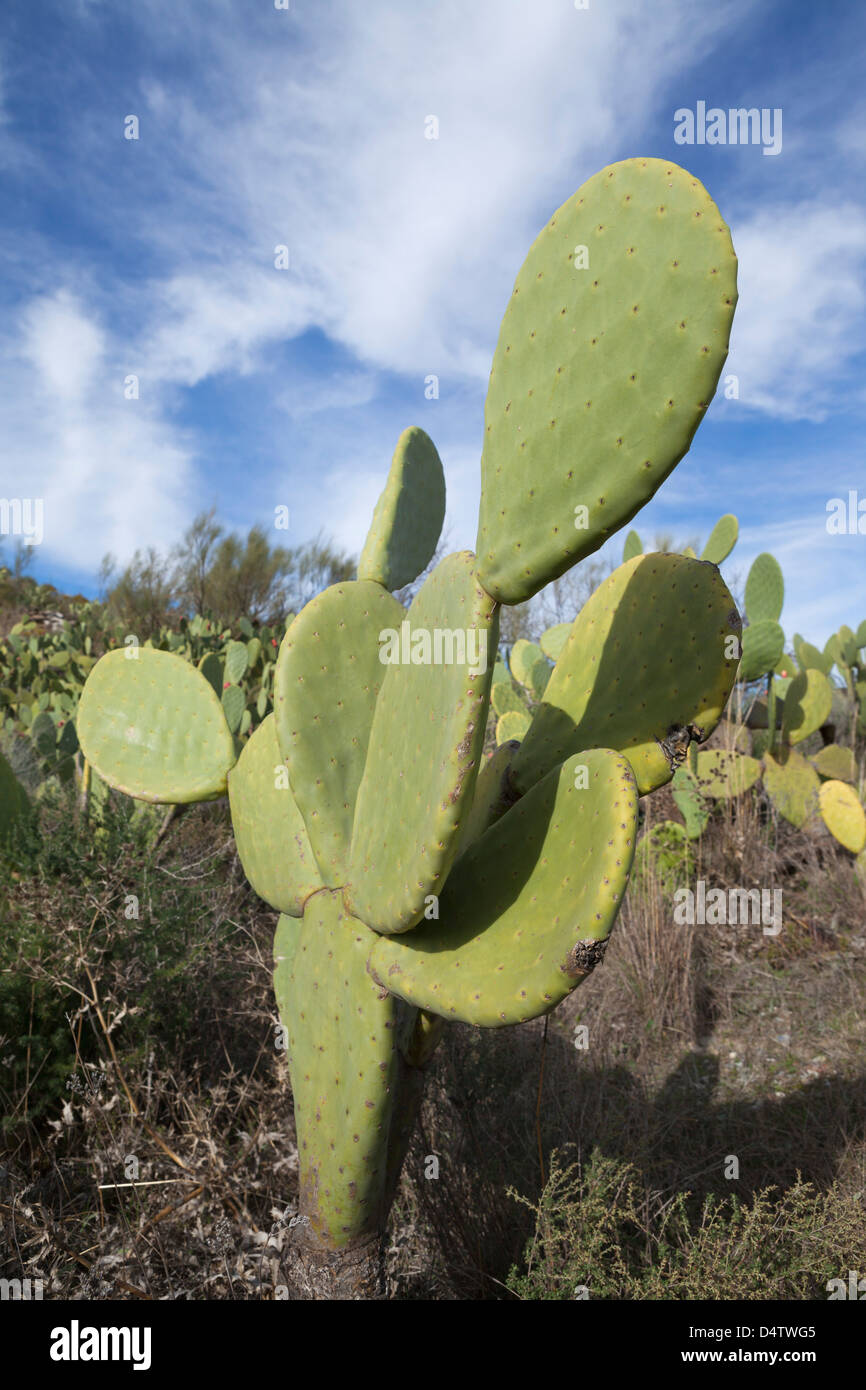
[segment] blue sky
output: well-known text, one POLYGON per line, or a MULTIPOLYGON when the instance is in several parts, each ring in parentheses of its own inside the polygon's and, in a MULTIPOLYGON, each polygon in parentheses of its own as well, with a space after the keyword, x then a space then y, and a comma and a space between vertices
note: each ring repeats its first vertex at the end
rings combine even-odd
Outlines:
POLYGON ((772 549, 786 571, 785 629, 817 640, 866 617, 866 535, 828 536, 826 502, 855 488, 865 501, 864 430, 866 100, 862 79, 866 19, 860 6, 837 0, 817 6, 794 0, 593 0, 581 11, 569 0, 291 0, 288 12, 268 0, 5 0, 0 21, 0 448, 0 495, 43 497, 46 529, 32 569, 65 589, 94 593, 101 555, 172 543, 195 513, 214 504, 226 525, 244 530, 288 504, 292 529, 274 538, 299 542, 323 531, 357 553, 401 429, 418 423, 432 434, 444 461, 449 492, 448 535, 451 548, 474 547, 485 385, 504 307, 528 246, 554 210, 597 168, 634 154, 676 159, 703 180, 730 225, 740 264, 740 297, 726 372, 739 377, 739 400, 715 399, 689 453, 635 523, 648 542, 658 530, 705 538, 718 514, 738 513, 742 539, 723 572, 735 584, 759 550, 772 549), (677 146, 674 112, 702 101, 709 107, 782 108, 782 152, 768 157, 758 145, 677 146), (274 269, 275 246, 289 246, 289 270, 274 269), (139 376, 139 399, 124 399, 124 378, 139 376), (126 116, 139 118, 139 140, 124 139, 126 116), (424 399, 428 375, 439 376, 439 400, 424 399), (439 140, 425 139, 425 118, 438 117, 439 140))

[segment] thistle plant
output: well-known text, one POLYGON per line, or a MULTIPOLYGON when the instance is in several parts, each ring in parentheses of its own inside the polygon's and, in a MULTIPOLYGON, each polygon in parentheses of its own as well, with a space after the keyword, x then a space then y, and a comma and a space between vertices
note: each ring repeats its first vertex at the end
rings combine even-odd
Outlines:
POLYGON ((493 360, 486 406, 477 551, 452 554, 436 565, 406 612, 392 593, 423 572, 433 555, 446 511, 444 473, 433 441, 418 427, 401 434, 355 580, 328 587, 299 613, 285 633, 275 667, 273 708, 241 748, 222 699, 204 673, 167 650, 111 651, 92 669, 81 700, 77 730, 86 757, 103 779, 133 797, 169 804, 228 797, 239 857, 252 887, 277 914, 274 991, 286 1036, 300 1159, 300 1223, 292 1247, 298 1279, 311 1296, 368 1296, 375 1292, 382 1234, 419 1103, 424 1066, 448 1020, 499 1028, 546 1015, 598 966, 627 889, 635 849, 639 797, 669 782, 693 743, 709 736, 725 707, 738 667, 739 614, 715 565, 676 554, 635 555, 604 582, 567 631, 556 633, 556 663, 521 741, 509 740, 481 768, 501 605, 524 602, 628 523, 685 454, 714 394, 725 358, 736 299, 736 261, 728 228, 702 184, 675 164, 650 158, 625 160, 596 174, 553 215, 532 246, 507 306, 493 360), (385 660, 383 635, 406 632, 409 659, 385 660), (492 659, 460 662, 461 644, 492 659))

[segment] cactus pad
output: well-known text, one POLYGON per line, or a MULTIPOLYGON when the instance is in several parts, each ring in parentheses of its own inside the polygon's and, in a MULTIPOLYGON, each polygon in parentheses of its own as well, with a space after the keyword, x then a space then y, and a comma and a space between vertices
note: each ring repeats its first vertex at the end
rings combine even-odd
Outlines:
POLYGON ((778 621, 784 602, 784 582, 781 569, 774 556, 765 552, 758 555, 750 568, 747 578, 744 597, 746 614, 751 624, 763 621, 778 621))
POLYGON ((738 538, 738 518, 732 514, 726 514, 717 521, 701 554, 701 559, 719 565, 726 559, 733 549, 738 538))
POLYGON ((762 766, 759 760, 746 755, 721 749, 715 749, 698 752, 696 776, 701 794, 712 799, 719 799, 739 796, 758 781, 762 772, 762 766))
POLYGON ((799 829, 818 811, 820 782, 814 769, 798 752, 784 749, 779 759, 773 758, 769 752, 765 752, 763 758, 763 779, 764 787, 772 803, 781 816, 799 829))
MULTIPOLYGON (((491 705, 495 714, 501 716, 511 712, 526 715, 526 705, 524 701, 514 688, 510 681, 506 682, 502 681, 493 685, 491 689, 491 705)), ((528 728, 528 716, 526 725, 528 728)))
POLYGON ((540 646, 545 656, 555 663, 568 637, 571 627, 571 623, 559 623, 547 629, 540 637, 540 646))
POLYGON ((407 936, 377 939, 370 955, 370 970, 376 980, 403 999, 444 1017, 492 1027, 520 1022, 547 1012, 571 992, 601 959, 627 886, 636 843, 637 793, 629 762, 612 751, 596 749, 576 755, 550 773, 491 827, 457 862, 439 899, 439 920, 425 923, 407 936))
POLYGON ((524 639, 518 639, 513 645, 509 658, 509 663, 512 674, 517 682, 539 699, 550 673, 550 669, 540 646, 524 639), (538 668, 543 668, 544 675, 541 680, 538 668))
POLYGON ((246 744, 237 763, 228 775, 228 791, 236 845, 245 875, 256 893, 267 903, 285 915, 300 916, 306 899, 323 886, 303 820, 295 802, 277 741, 273 715, 268 715, 246 744))
POLYGON ((853 788, 840 781, 831 780, 822 784, 819 794, 821 815, 829 831, 844 847, 857 856, 866 848, 866 814, 853 788))
POLYGON ((832 709, 832 687, 822 671, 809 669, 792 679, 786 690, 782 725, 783 738, 792 744, 802 741, 824 724, 832 709))
POLYGON ((502 746, 510 742, 523 740, 531 724, 531 718, 527 710, 510 710, 505 713, 497 720, 496 729, 496 737, 497 745, 502 746))
POLYGON ((413 660, 388 665, 375 711, 365 769, 358 794, 351 848, 349 902, 353 913, 376 931, 405 931, 421 918, 427 897, 440 891, 456 852, 461 823, 471 805, 487 720, 492 665, 498 642, 498 607, 478 582, 471 552, 460 552, 444 559, 426 580, 408 612, 408 632, 412 642, 413 660))
POLYGON ((857 779, 857 764, 852 750, 838 744, 832 743, 827 745, 809 760, 823 779, 854 783, 857 779))
POLYGON ((692 839, 699 839, 709 820, 710 809, 700 791, 695 773, 686 764, 676 770, 671 783, 672 794, 674 801, 684 818, 687 838, 692 839))
POLYGON ((412 427, 403 431, 398 441, 386 485, 377 503, 370 530, 361 555, 358 570, 358 579, 376 581, 389 590, 399 589, 421 574, 434 554, 445 516, 445 479, 439 455, 431 439, 421 428, 412 427))
POLYGON ((316 1236, 325 1245, 339 1249, 379 1227, 385 1191, 388 1141, 398 1073, 398 1026, 401 1011, 398 1001, 379 990, 366 972, 366 961, 375 937, 364 925, 347 916, 337 893, 321 892, 309 900, 294 948, 286 926, 276 941, 283 959, 277 960, 275 979, 282 1021, 288 1033, 288 1050, 301 1164, 301 1203, 316 1236))
POLYGON ((771 619, 762 619, 751 623, 743 632, 742 647, 742 657, 739 674, 741 681, 752 681, 775 669, 784 650, 784 631, 776 621, 771 619))
POLYGON ((639 555, 643 554, 643 544, 640 536, 635 530, 631 530, 627 535, 624 543, 622 559, 624 563, 634 558, 639 555))
POLYGON ((516 740, 503 740, 492 756, 487 758, 477 777, 472 805, 461 832, 458 850, 458 855, 476 841, 507 811, 517 798, 510 779, 510 766, 519 744, 516 740))
POLYGON ((523 792, 580 747, 616 748, 631 761, 641 795, 668 782, 685 754, 690 738, 705 739, 716 726, 730 693, 739 663, 733 652, 741 623, 730 593, 715 566, 674 554, 656 553, 637 557, 616 569, 589 599, 578 616, 513 766, 515 785, 523 792))
POLYGON ((281 644, 275 675, 274 706, 277 739, 289 772, 292 791, 305 823, 324 884, 336 888, 348 882, 347 858, 357 795, 363 772, 376 701, 388 668, 380 661, 380 634, 387 629, 398 631, 406 615, 401 605, 379 584, 369 581, 354 581, 332 586, 313 599, 293 621, 281 644))
POLYGON ((524 600, 598 547, 651 498, 688 448, 713 395, 725 360, 736 299, 736 261, 728 228, 700 181, 670 161, 639 157, 615 164, 594 175, 555 213, 535 241, 518 276, 501 327, 486 400, 481 502, 477 548, 480 581, 497 600, 511 604, 524 600))
POLYGON ((157 803, 186 803, 211 799, 225 794, 227 773, 235 761, 235 746, 216 693, 204 675, 180 657, 156 649, 139 648, 135 657, 128 656, 129 649, 108 652, 94 666, 82 693, 77 718, 78 739, 89 763, 109 785, 139 799, 157 803))

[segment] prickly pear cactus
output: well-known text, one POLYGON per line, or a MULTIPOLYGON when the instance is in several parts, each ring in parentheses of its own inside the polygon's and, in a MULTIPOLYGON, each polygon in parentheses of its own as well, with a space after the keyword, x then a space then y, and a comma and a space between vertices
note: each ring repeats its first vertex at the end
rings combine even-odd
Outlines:
POLYGON ((601 588, 588 615, 518 649, 511 664, 533 701, 532 721, 498 695, 497 709, 527 736, 505 742, 481 770, 502 603, 518 603, 586 554, 635 514, 686 451, 713 394, 725 358, 736 297, 736 264, 727 227, 705 189, 685 171, 666 161, 637 158, 601 171, 554 216, 529 253, 503 323, 488 395, 478 552, 450 555, 431 572, 406 612, 390 592, 421 573, 435 549, 445 505, 438 453, 422 430, 402 434, 355 581, 327 589, 291 622, 279 651, 273 710, 242 748, 206 675, 170 653, 145 650, 102 658, 83 691, 79 729, 84 754, 103 779, 135 796, 169 802, 228 795, 240 858, 253 889, 277 912, 274 989, 286 1034, 300 1157, 302 1284, 312 1296, 372 1296, 376 1287, 376 1256, 420 1097, 422 1071, 448 1019, 497 1028, 545 1015, 599 965, 628 886, 635 848, 639 795, 670 780, 690 745, 711 733, 729 695, 738 665, 727 644, 741 629, 734 604, 714 564, 678 556, 636 556, 601 588), (581 243, 589 252, 586 266, 574 264, 581 243))

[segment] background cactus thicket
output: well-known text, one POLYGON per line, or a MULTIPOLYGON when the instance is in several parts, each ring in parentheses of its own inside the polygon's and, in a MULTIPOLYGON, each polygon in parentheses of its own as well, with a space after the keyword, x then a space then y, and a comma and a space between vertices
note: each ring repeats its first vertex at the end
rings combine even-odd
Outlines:
MULTIPOLYGON (((728 558, 735 546, 739 535, 739 520, 734 514, 726 514, 717 521, 700 555, 700 559, 719 565, 728 558)), ((637 531, 631 530, 626 537, 623 548, 623 561, 627 561, 637 555, 644 553, 643 541, 637 531)), ((687 546, 682 553, 691 558, 698 558, 692 546, 687 546)))
MULTIPOLYGON (((503 318, 486 403, 477 553, 450 554, 431 571, 406 612, 391 593, 421 573, 433 556, 444 514, 444 477, 436 447, 420 428, 402 433, 355 580, 327 588, 294 619, 282 640, 273 678, 273 710, 252 731, 203 656, 199 669, 173 650, 109 651, 90 671, 78 710, 78 737, 89 764, 111 786, 148 802, 181 803, 229 796, 238 851, 251 885, 278 914, 274 989, 287 1040, 300 1158, 298 1277, 312 1296, 373 1293, 384 1225, 419 1100, 423 1067, 448 1019, 497 1028, 547 1014, 599 964, 627 888, 635 850, 639 797, 665 784, 721 718, 737 673, 741 619, 716 566, 677 554, 634 555, 604 582, 569 628, 552 631, 542 648, 511 653, 535 706, 522 740, 508 740, 481 769, 502 606, 524 602, 627 524, 685 454, 714 394, 726 354, 736 299, 736 261, 728 228, 700 182, 669 161, 627 159, 596 174, 553 215, 528 252, 503 318), (390 633, 405 659, 384 660, 390 633), (488 660, 460 660, 459 642, 488 660), (542 689, 548 658, 557 664, 542 689)), ((243 657, 229 646, 221 675, 234 685, 243 657)))
POLYGON ((748 573, 745 591, 746 620, 736 713, 728 723, 728 747, 690 752, 689 759, 673 778, 673 793, 692 839, 703 833, 714 802, 725 801, 761 784, 772 809, 798 829, 818 818, 843 847, 859 857, 860 874, 866 869, 866 822, 864 769, 857 756, 865 729, 866 621, 855 634, 848 626, 831 636, 822 652, 797 634, 793 641, 793 654, 787 653, 785 633, 779 621, 785 597, 782 569, 770 553, 757 556, 748 573), (845 684, 839 686, 830 678, 834 667, 845 684))

